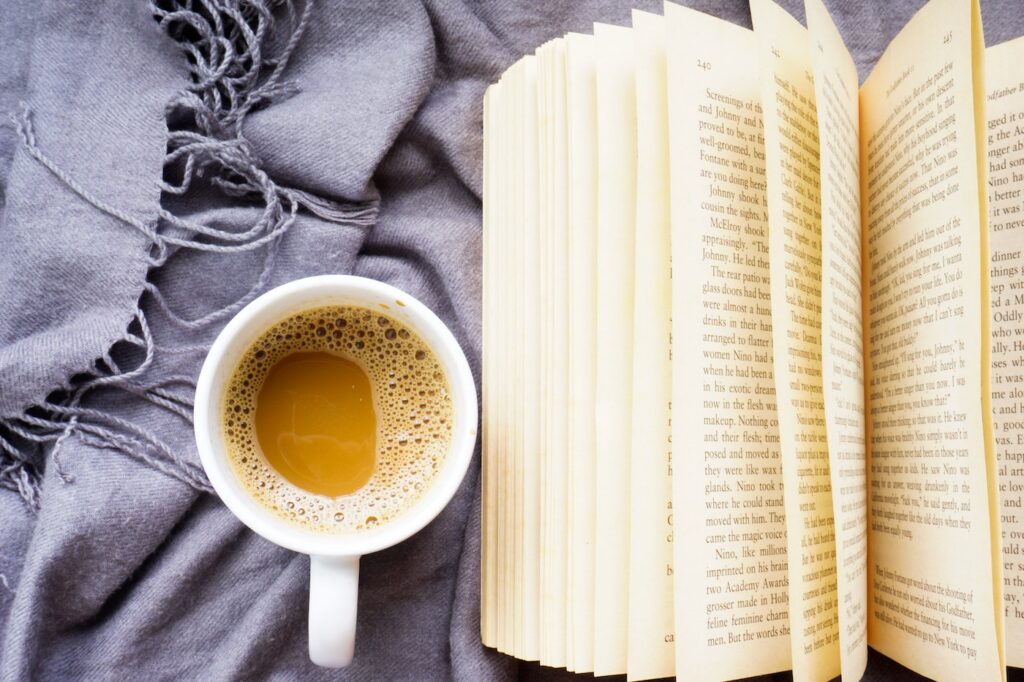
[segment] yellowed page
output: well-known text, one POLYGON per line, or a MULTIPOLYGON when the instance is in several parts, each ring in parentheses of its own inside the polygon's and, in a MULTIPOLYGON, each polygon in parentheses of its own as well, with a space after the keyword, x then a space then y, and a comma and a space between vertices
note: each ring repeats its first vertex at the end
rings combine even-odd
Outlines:
POLYGON ((533 61, 533 56, 526 56, 516 63, 510 76, 510 119, 511 195, 510 207, 509 278, 512 289, 509 298, 509 371, 508 375, 509 403, 508 453, 510 510, 508 530, 510 541, 508 588, 509 592, 509 653, 518 657, 523 656, 523 587, 524 583, 523 518, 523 382, 516 379, 522 376, 525 367, 523 353, 524 347, 522 334, 524 310, 523 282, 524 270, 522 264, 526 231, 523 226, 527 219, 524 200, 525 150, 525 132, 523 122, 526 113, 524 87, 526 64, 533 61))
POLYGON ((674 591, 677 680, 727 680, 786 670, 790 665, 787 589, 786 538, 773 373, 767 225, 757 40, 751 31, 679 6, 665 4, 671 178, 672 262, 673 451, 677 453, 673 466, 674 591))
POLYGON ((496 430, 494 407, 495 401, 493 375, 497 358, 494 353, 496 315, 495 300, 495 232, 494 187, 495 140, 498 133, 494 119, 498 87, 496 83, 486 89, 483 104, 483 169, 482 236, 483 240, 482 295, 482 347, 481 378, 482 400, 481 517, 481 579, 480 626, 482 643, 490 648, 495 646, 494 606, 495 570, 494 558, 495 496, 494 486, 496 479, 494 469, 496 430))
POLYGON ((512 151, 514 142, 513 112, 515 108, 514 73, 516 68, 514 64, 500 78, 495 118, 501 131, 496 144, 500 161, 496 161, 495 219, 501 227, 496 231, 495 279, 502 283, 496 291, 497 329, 495 344, 497 358, 495 388, 496 438, 495 463, 498 480, 496 484, 495 559, 496 648, 505 654, 513 651, 514 625, 514 542, 512 529, 514 520, 514 462, 511 455, 512 421, 511 406, 512 384, 509 380, 512 364, 510 337, 513 320, 511 263, 513 236, 511 228, 512 216, 514 155, 512 151))
POLYGON ((860 680, 867 665, 866 617, 867 613, 867 507, 864 423, 863 335, 862 324, 858 79, 857 68, 821 0, 804 0, 811 47, 820 145, 821 255, 822 262, 821 297, 823 311, 821 321, 824 412, 828 444, 835 538, 839 648, 842 676, 848 680, 860 680))
POLYGON ((528 246, 533 237, 533 228, 536 218, 536 186, 534 172, 536 147, 535 132, 535 91, 536 57, 528 54, 517 63, 512 75, 514 98, 512 117, 512 189, 511 216, 513 228, 510 249, 510 279, 512 283, 510 344, 510 417, 509 452, 511 471, 512 518, 510 532, 512 539, 512 639, 511 654, 524 660, 536 659, 536 637, 527 645, 528 632, 536 630, 537 577, 535 555, 527 546, 535 535, 536 508, 526 503, 529 498, 527 474, 530 459, 527 438, 528 404, 532 386, 524 377, 532 365, 532 356, 529 351, 527 325, 532 316, 530 298, 526 290, 527 281, 535 276, 529 262, 528 246))
POLYGON ((595 455, 596 286, 597 222, 597 140, 595 62, 595 38, 589 35, 569 34, 566 38, 569 200, 569 354, 569 437, 571 514, 569 519, 570 549, 569 610, 572 623, 572 661, 569 667, 577 672, 593 671, 594 611, 595 455))
POLYGON ((993 553, 999 546, 991 514, 997 503, 988 493, 994 456, 987 443, 988 301, 983 195, 978 186, 986 171, 978 163, 975 99, 975 48, 980 32, 977 8, 965 0, 933 0, 916 15, 890 45, 860 92, 866 360, 869 481, 869 643, 890 657, 929 677, 948 679, 999 679, 1005 675, 997 610, 1001 603, 993 553))
POLYGON ((540 257, 539 243, 541 236, 538 168, 537 85, 538 62, 535 56, 524 59, 522 100, 523 110, 522 126, 523 140, 522 202, 524 218, 519 227, 523 235, 522 258, 518 260, 521 301, 522 374, 519 379, 523 389, 520 400, 522 438, 520 451, 521 483, 522 572, 520 576, 521 639, 518 657, 524 660, 538 660, 540 643, 539 577, 540 531, 540 417, 541 413, 540 386, 540 302, 538 273, 540 257))
POLYGON ((629 483, 632 357, 634 241, 636 190, 636 121, 633 37, 629 28, 595 24, 598 204, 596 377, 595 392, 595 450, 596 454, 594 592, 594 675, 619 674, 626 672, 629 545, 629 483))
POLYGON ((774 358, 788 547, 790 617, 793 676, 798 681, 830 680, 840 672, 834 520, 822 381, 821 300, 822 264, 820 184, 818 125, 810 41, 805 27, 771 0, 751 0, 752 20, 760 43, 766 165, 774 358))
POLYGON ((499 228, 496 234, 495 280, 502 282, 496 291, 497 331, 495 341, 497 355, 495 405, 497 423, 495 464, 498 479, 496 484, 495 559, 496 649, 506 652, 511 651, 513 618, 511 596, 512 575, 509 567, 513 566, 511 532, 513 494, 511 494, 512 472, 509 443, 510 431, 510 359, 509 331, 511 327, 511 278, 509 257, 511 253, 510 204, 512 197, 511 175, 512 167, 512 106, 510 71, 506 71, 500 78, 496 109, 496 120, 501 131, 497 139, 496 182, 496 200, 495 217, 499 228))
POLYGON ((568 402, 569 342, 568 327, 569 306, 568 289, 569 269, 568 176, 566 89, 566 43, 562 40, 556 44, 554 71, 555 152, 554 156, 555 188, 554 204, 555 212, 553 257, 555 261, 553 268, 554 287, 551 296, 555 311, 553 321, 553 387, 552 398, 557 408, 557 418, 550 427, 551 451, 558 455, 550 474, 553 481, 551 547, 553 562, 552 590, 555 596, 552 637, 556 640, 553 649, 553 665, 564 666, 568 663, 567 635, 568 617, 564 601, 568 578, 568 498, 569 490, 568 467, 569 450, 568 433, 568 402))
POLYGON ((632 440, 630 464, 630 503, 627 677, 633 681, 674 675, 671 519, 671 430, 670 419, 671 383, 670 337, 671 331, 671 252, 668 179, 668 120, 665 72, 665 24, 662 16, 634 10, 632 14, 636 61, 637 175, 635 257, 635 303, 633 333, 633 380, 632 440))
POLYGON ((553 179, 552 200, 553 217, 550 274, 552 285, 549 297, 552 331, 550 375, 552 408, 549 429, 548 507, 551 517, 546 545, 549 553, 550 587, 551 665, 566 667, 569 661, 568 632, 570 625, 565 599, 568 583, 569 544, 568 539, 568 517, 570 508, 568 468, 570 455, 568 438, 569 316, 569 246, 567 117, 566 104, 566 40, 561 38, 553 44, 552 83, 553 143, 552 166, 553 179))
POLYGON ((499 155, 502 160, 499 168, 497 218, 502 228, 498 233, 497 260, 498 276, 504 283, 498 290, 499 332, 496 342, 500 359, 496 379, 498 388, 496 409, 498 416, 497 452, 498 486, 496 529, 498 540, 495 551, 498 575, 496 589, 498 643, 496 648, 501 652, 511 654, 515 653, 516 578, 517 554, 515 538, 516 502, 516 472, 514 451, 515 425, 514 402, 515 382, 511 381, 515 368, 514 330, 516 325, 515 284, 513 264, 518 236, 512 228, 517 218, 515 204, 517 198, 515 176, 518 165, 517 143, 518 83, 519 64, 514 64, 501 77, 500 88, 499 124, 504 131, 499 140, 499 155))
POLYGON ((1005 611, 999 606, 1003 604, 1003 576, 998 467, 992 419, 991 355, 992 348, 989 234, 987 127, 986 100, 988 92, 985 85, 985 42, 979 0, 971 0, 971 42, 974 109, 975 179, 978 195, 978 212, 980 231, 979 264, 981 303, 981 372, 983 431, 985 447, 987 494, 989 520, 992 600, 994 605, 995 623, 1000 668, 1006 680, 1005 611))
POLYGON ((974 105, 975 180, 978 188, 978 218, 981 229, 981 245, 979 252, 981 279, 981 402, 982 426, 985 442, 985 471, 988 481, 988 525, 992 575, 992 600, 995 612, 995 640, 998 644, 999 667, 1002 671, 1002 679, 1007 680, 1007 624, 1006 615, 1000 606, 1002 602, 1002 540, 999 525, 999 478, 998 463, 995 451, 995 434, 992 428, 992 345, 991 290, 989 280, 988 220, 988 145, 985 130, 988 126, 988 118, 985 112, 985 103, 988 91, 985 87, 985 33, 981 25, 981 5, 979 0, 971 0, 971 46, 974 105))
POLYGON ((549 352, 551 307, 549 298, 550 276, 549 270, 552 196, 550 181, 551 127, 550 94, 552 42, 548 42, 536 49, 537 67, 537 81, 536 85, 537 165, 534 174, 537 184, 536 256, 533 270, 534 284, 533 299, 537 317, 536 338, 537 348, 535 388, 537 443, 536 447, 537 473, 537 496, 536 503, 538 516, 537 555, 538 642, 537 657, 542 664, 549 665, 548 646, 550 640, 547 635, 549 610, 546 597, 547 564, 548 548, 545 543, 549 515, 547 490, 548 486, 547 470, 549 458, 547 433, 551 408, 548 370, 550 362, 549 352))
POLYGON ((987 144, 989 180, 989 235, 992 330, 992 415, 998 465, 1001 507, 1004 577, 1003 581, 1007 666, 1024 667, 1024 330, 1024 74, 1020 71, 1024 60, 1024 39, 1017 39, 986 50, 987 144))
POLYGON ((541 301, 546 314, 544 341, 544 463, 542 480, 543 512, 541 551, 541 607, 542 611, 541 660, 545 665, 562 668, 566 665, 565 602, 567 549, 566 534, 566 494, 567 422, 566 393, 568 336, 567 329, 568 302, 567 291, 567 176, 565 146, 565 108, 564 43, 560 38, 549 43, 543 56, 545 63, 545 108, 541 116, 546 138, 545 145, 546 167, 542 174, 545 186, 546 223, 542 235, 544 286, 541 301))
POLYGON ((499 84, 497 119, 501 131, 497 145, 501 162, 495 164, 498 173, 495 216, 501 228, 497 232, 496 261, 496 278, 503 283, 496 291, 498 332, 495 339, 497 355, 495 410, 497 417, 497 440, 495 461, 498 475, 495 528, 497 537, 495 549, 496 579, 496 648, 501 652, 511 653, 513 634, 512 568, 514 564, 511 525, 513 521, 512 462, 510 455, 510 434, 511 422, 510 405, 511 383, 508 379, 511 367, 509 339, 512 319, 510 261, 512 236, 510 226, 511 213, 513 156, 511 152, 513 140, 512 123, 513 100, 511 68, 503 74, 499 84))

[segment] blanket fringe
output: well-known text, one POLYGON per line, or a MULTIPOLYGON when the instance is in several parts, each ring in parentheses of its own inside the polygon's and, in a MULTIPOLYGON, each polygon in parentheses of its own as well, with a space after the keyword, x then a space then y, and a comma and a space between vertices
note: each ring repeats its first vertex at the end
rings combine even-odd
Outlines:
POLYGON ((206 346, 158 347, 154 342, 142 306, 146 296, 174 324, 185 330, 196 330, 230 316, 257 296, 269 279, 281 238, 292 226, 300 208, 330 222, 367 227, 376 223, 378 201, 340 203, 277 184, 265 171, 242 131, 247 114, 297 93, 298 85, 281 79, 285 68, 311 18, 313 0, 298 5, 292 0, 150 0, 152 16, 185 53, 191 84, 167 104, 168 133, 161 188, 165 196, 186 195, 200 179, 227 196, 264 206, 259 218, 242 230, 189 220, 161 207, 153 221, 143 220, 102 199, 67 173, 41 149, 36 138, 31 111, 25 103, 11 118, 25 151, 84 201, 142 233, 150 243, 150 276, 125 335, 94 362, 93 366, 40 403, 15 416, 0 418, 0 486, 18 492, 27 508, 38 511, 46 448, 61 481, 72 481, 61 464, 61 447, 72 433, 91 445, 120 452, 200 491, 213 492, 203 472, 145 427, 82 404, 84 396, 97 389, 118 390, 135 395, 191 423, 193 378, 180 376, 147 381, 145 377, 156 352, 205 352, 206 346), (260 273, 248 292, 235 302, 193 320, 175 313, 151 275, 179 248, 221 253, 233 253, 265 249, 260 273), (111 355, 119 343, 142 358, 130 369, 122 368, 111 355))

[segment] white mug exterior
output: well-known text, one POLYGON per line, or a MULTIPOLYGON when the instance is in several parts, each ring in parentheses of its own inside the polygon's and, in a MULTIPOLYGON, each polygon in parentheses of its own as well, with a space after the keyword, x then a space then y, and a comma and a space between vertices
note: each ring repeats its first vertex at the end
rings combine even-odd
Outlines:
POLYGON ((227 507, 252 530, 280 546, 311 555, 310 622, 310 656, 314 663, 335 667, 350 663, 354 644, 359 556, 389 547, 416 533, 439 514, 458 490, 473 455, 477 431, 477 399, 474 381, 466 358, 452 333, 427 307, 404 292, 382 282, 348 275, 323 275, 293 281, 269 291, 245 306, 224 328, 211 347, 200 373, 195 396, 194 425, 199 455, 210 482, 227 507), (448 378, 453 408, 452 441, 435 479, 409 509, 378 527, 344 535, 317 533, 288 522, 257 502, 235 475, 228 460, 221 411, 227 382, 246 349, 270 326, 302 310, 331 305, 352 305, 378 310, 409 327, 433 350, 448 378))

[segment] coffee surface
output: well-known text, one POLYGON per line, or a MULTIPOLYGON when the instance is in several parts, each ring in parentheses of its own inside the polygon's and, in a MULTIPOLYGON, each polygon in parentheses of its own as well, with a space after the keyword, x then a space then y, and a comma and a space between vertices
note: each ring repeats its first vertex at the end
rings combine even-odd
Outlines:
POLYGON ((231 374, 223 406, 223 421, 232 468, 251 494, 266 507, 284 519, 318 532, 347 533, 374 527, 400 514, 418 499, 435 478, 451 443, 453 409, 447 377, 435 355, 420 338, 384 311, 352 306, 333 306, 302 311, 272 326, 251 345, 231 374))
POLYGON ((367 375, 357 363, 338 354, 320 351, 294 353, 284 356, 272 367, 263 382, 257 397, 255 417, 257 440, 260 450, 273 468, 291 483, 314 494, 334 497, 354 493, 368 481, 375 468, 377 423, 373 392, 367 375))

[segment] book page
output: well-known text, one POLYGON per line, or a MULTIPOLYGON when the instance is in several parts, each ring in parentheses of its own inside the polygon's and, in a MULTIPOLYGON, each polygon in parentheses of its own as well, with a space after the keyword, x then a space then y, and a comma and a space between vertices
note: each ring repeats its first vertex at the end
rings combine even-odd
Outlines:
POLYGON ((571 639, 572 623, 566 601, 571 558, 568 519, 572 508, 571 485, 569 470, 571 455, 569 437, 569 320, 570 310, 569 287, 570 254, 569 247, 569 200, 567 84, 566 79, 566 42, 564 38, 554 42, 553 68, 553 175, 554 211, 552 242, 553 261, 551 265, 552 289, 552 361, 551 366, 552 400, 558 416, 549 425, 549 450, 556 455, 547 473, 553 482, 549 489, 549 507, 553 520, 546 542, 551 543, 550 580, 553 613, 551 619, 554 637, 559 640, 552 645, 552 660, 566 668, 571 662, 571 639))
POLYGON ((482 222, 483 252, 481 373, 482 409, 481 507, 481 583, 480 622, 481 640, 484 646, 496 647, 495 620, 495 511, 496 499, 495 492, 496 474, 494 466, 496 454, 495 382, 493 376, 496 369, 495 336, 498 311, 496 304, 496 250, 495 241, 497 228, 495 206, 495 148, 499 132, 495 122, 499 85, 494 83, 485 90, 483 105, 483 191, 482 222))
POLYGON ((636 122, 633 39, 631 29, 595 23, 598 205, 596 377, 595 396, 596 510, 595 514, 594 669, 595 675, 625 673, 626 661, 629 543, 629 485, 634 264, 634 246, 636 171, 636 122))
POLYGON ((811 47, 819 137, 821 221, 822 381, 834 525, 841 670, 844 680, 858 680, 863 676, 867 662, 867 576, 867 505, 864 430, 863 336, 862 322, 858 80, 857 68, 821 0, 804 0, 811 47))
POLYGON ((566 613, 565 604, 567 553, 567 421, 568 280, 567 187, 564 51, 564 42, 560 39, 550 42, 546 56, 546 144, 547 166, 545 178, 548 214, 546 224, 546 245, 542 246, 548 255, 546 263, 546 289, 541 298, 547 313, 547 329, 544 367, 547 401, 544 436, 543 509, 545 522, 542 526, 542 558, 541 601, 543 617, 541 661, 550 666, 563 668, 566 664, 566 613))
POLYGON ((982 190, 986 170, 979 166, 975 103, 976 65, 980 67, 980 17, 976 6, 965 0, 933 0, 913 18, 887 49, 860 93, 866 365, 869 480, 869 645, 925 676, 948 679, 997 679, 1005 676, 998 609, 1001 604, 996 526, 991 515, 997 504, 989 493, 995 462, 988 440, 988 272, 982 190))
POLYGON ((772 338, 764 164, 757 43, 751 30, 666 2, 666 46, 669 117, 672 244, 672 436, 674 453, 673 476, 674 585, 677 679, 722 681, 790 669, 785 521, 772 359, 772 338))
POLYGON ((822 262, 819 145, 810 39, 805 28, 772 0, 753 0, 751 6, 754 29, 759 39, 766 164, 774 366, 788 544, 790 620, 793 676, 795 680, 828 680, 839 674, 838 620, 834 521, 822 382, 821 297, 822 262))
POLYGON ((633 332, 633 392, 630 515, 627 672, 628 680, 641 680, 671 676, 675 673, 674 658, 672 583, 671 431, 670 427, 671 375, 670 341, 671 327, 671 251, 668 180, 668 118, 665 72, 665 28, 662 16, 634 10, 632 15, 636 63, 637 178, 635 254, 635 302, 633 332))
POLYGON ((517 450, 519 417, 518 406, 519 383, 509 380, 518 373, 520 359, 517 329, 520 325, 518 295, 518 264, 522 231, 514 228, 522 219, 519 176, 522 172, 521 87, 522 59, 505 72, 502 81, 505 126, 507 131, 504 154, 507 180, 503 215, 507 215, 505 223, 509 228, 503 235, 503 263, 508 285, 504 290, 505 322, 502 339, 503 357, 506 367, 499 378, 502 383, 503 418, 499 433, 504 512, 499 514, 498 530, 505 540, 496 558, 502 571, 499 593, 504 635, 502 652, 517 656, 521 629, 517 627, 519 608, 519 576, 521 549, 521 535, 517 524, 520 500, 517 496, 521 472, 518 466, 517 450))
POLYGON ((595 431, 594 412, 596 356, 595 345, 596 323, 597 185, 596 164, 597 142, 594 36, 570 33, 566 38, 569 200, 569 365, 569 436, 571 514, 569 518, 570 574, 568 595, 570 616, 573 623, 570 668, 580 673, 593 671, 595 487, 595 431))
POLYGON ((514 495, 514 461, 511 455, 512 421, 512 383, 508 379, 512 366, 511 334, 513 315, 511 283, 513 278, 512 259, 513 232, 511 228, 513 192, 512 174, 515 156, 512 152, 514 140, 513 114, 515 102, 512 67, 500 78, 499 124, 505 132, 499 139, 499 156, 502 160, 499 178, 500 194, 496 214, 503 228, 498 233, 497 261, 499 274, 507 284, 499 289, 499 334, 495 342, 501 361, 497 374, 498 389, 496 408, 498 422, 496 467, 498 474, 496 532, 498 539, 495 550, 495 561, 497 568, 496 602, 499 613, 497 617, 497 649, 510 654, 514 649, 514 568, 515 564, 513 531, 514 495))
POLYGON ((570 654, 569 639, 572 625, 564 601, 568 580, 569 549, 568 536, 568 517, 571 509, 570 486, 568 467, 570 454, 568 425, 569 417, 568 397, 569 385, 569 261, 572 257, 569 249, 568 140, 567 88, 566 79, 566 42, 561 40, 556 44, 554 74, 556 127, 555 132, 555 245, 553 249, 555 263, 553 267, 554 287, 552 295, 556 300, 553 327, 555 338, 553 353, 553 399, 558 407, 558 421, 552 425, 550 447, 560 455, 551 474, 556 483, 552 494, 554 500, 552 542, 559 542, 562 547, 552 550, 556 557, 553 580, 553 591, 556 597, 555 607, 561 612, 553 617, 556 635, 562 642, 555 645, 556 661, 560 658, 562 667, 568 664, 570 654))
POLYGON ((534 297, 528 301, 536 308, 536 333, 537 370, 534 397, 537 407, 537 440, 536 451, 538 487, 537 491, 538 535, 537 545, 538 579, 537 585, 538 637, 537 659, 543 666, 547 664, 550 639, 547 635, 549 610, 546 598, 547 562, 548 548, 545 541, 549 516, 547 489, 548 485, 547 469, 550 461, 547 433, 550 413, 553 407, 550 401, 548 379, 550 327, 550 278, 549 263, 551 259, 550 244, 552 199, 550 182, 551 124, 550 99, 551 64, 550 55, 552 41, 539 46, 535 52, 537 67, 536 96, 537 165, 532 175, 537 181, 536 256, 533 278, 534 297))
POLYGON ((540 267, 543 232, 543 206, 540 200, 538 105, 538 86, 539 60, 535 57, 525 62, 523 93, 523 154, 524 158, 523 191, 524 221, 521 225, 523 244, 521 266, 522 334, 523 373, 519 380, 522 384, 521 424, 522 436, 521 464, 523 473, 521 517, 522 533, 522 646, 519 657, 525 660, 540 660, 540 596, 541 450, 542 443, 541 358, 541 322, 540 267))
POLYGON ((539 631, 537 656, 542 665, 548 665, 550 640, 548 619, 551 609, 547 595, 548 565, 551 548, 546 543, 550 515, 548 507, 548 470, 551 460, 548 435, 551 422, 551 336, 551 248, 552 216, 551 155, 552 151, 551 82, 551 52, 553 40, 537 48, 537 161, 538 200, 537 241, 538 256, 535 277, 537 281, 538 351, 538 392, 537 396, 538 420, 538 512, 540 516, 538 535, 538 578, 537 587, 539 631))
POLYGON ((999 491, 1001 503, 1004 603, 1007 666, 1024 667, 1024 74, 1020 71, 1024 60, 1024 39, 1017 39, 986 50, 987 144, 989 180, 989 237, 992 332, 991 377, 993 426, 998 466, 999 491))
POLYGON ((539 227, 538 222, 537 143, 537 59, 530 54, 522 60, 519 97, 520 165, 515 177, 519 192, 517 203, 522 218, 517 222, 518 245, 516 281, 518 353, 518 372, 512 382, 517 385, 514 409, 516 438, 514 449, 517 470, 516 503, 518 514, 515 518, 518 544, 516 586, 518 591, 516 623, 516 656, 524 660, 537 660, 539 656, 539 500, 538 427, 540 410, 537 395, 539 375, 539 353, 537 280, 539 227))

